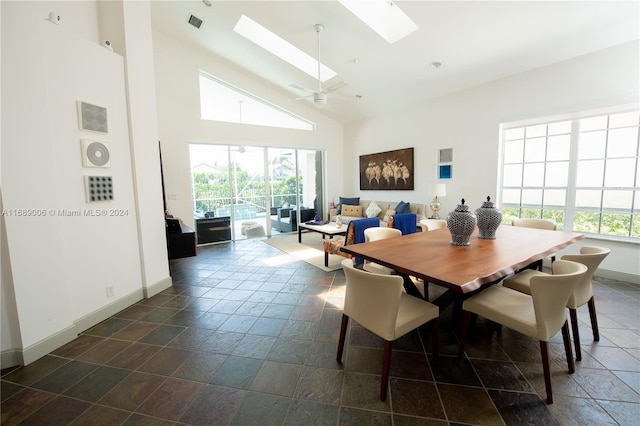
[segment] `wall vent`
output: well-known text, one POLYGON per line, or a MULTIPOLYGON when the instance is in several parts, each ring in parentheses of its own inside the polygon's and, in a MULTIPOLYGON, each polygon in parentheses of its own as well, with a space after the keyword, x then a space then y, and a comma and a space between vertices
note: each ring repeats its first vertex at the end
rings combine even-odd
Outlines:
POLYGON ((193 15, 191 15, 188 21, 188 23, 199 29, 203 22, 202 20, 198 18, 193 15))

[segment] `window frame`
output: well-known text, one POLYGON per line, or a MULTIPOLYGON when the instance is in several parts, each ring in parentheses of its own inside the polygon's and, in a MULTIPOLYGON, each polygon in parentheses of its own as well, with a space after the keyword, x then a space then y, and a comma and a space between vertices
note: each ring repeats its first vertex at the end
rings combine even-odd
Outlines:
MULTIPOLYGON (((317 128, 315 123, 281 107, 270 102, 200 69, 198 76, 198 83, 200 103, 200 119, 208 121, 212 121, 250 125, 255 125, 295 130, 309 131, 313 131, 317 128), (224 118, 219 115, 212 118, 205 115, 205 110, 214 110, 218 108, 213 107, 205 108, 205 102, 212 102, 215 107, 215 100, 206 99, 202 82, 204 80, 208 80, 213 84, 219 86, 219 90, 234 92, 238 97, 238 117, 233 119, 224 118), (269 110, 271 114, 278 114, 284 116, 289 120, 296 122, 301 124, 296 126, 273 123, 263 120, 259 122, 244 120, 243 105, 245 101, 253 103, 269 110)), ((228 108, 225 115, 230 115, 231 108, 228 108)))
POLYGON ((551 209, 544 207, 544 192, 557 189, 566 191, 558 229, 570 230, 582 233, 590 238, 628 242, 640 244, 640 237, 637 230, 640 223, 640 152, 640 124, 637 120, 632 126, 610 127, 610 117, 626 113, 638 113, 640 109, 636 103, 617 107, 568 115, 550 117, 510 122, 500 124, 499 163, 497 192, 499 204, 503 210, 503 222, 508 223, 512 217, 533 217, 552 218, 551 209), (606 150, 610 131, 622 128, 636 128, 636 138, 635 155, 624 155, 624 159, 633 159, 634 165, 632 186, 606 186, 606 167, 602 175, 602 184, 591 187, 578 186, 578 172, 580 161, 578 148, 581 135, 587 134, 580 127, 581 121, 603 116, 606 118, 604 155, 596 159, 605 165, 612 160, 617 160, 622 157, 612 156, 606 150), (548 154, 550 134, 548 128, 561 123, 569 123, 571 131, 563 133, 569 136, 569 148, 566 186, 549 186, 542 176, 542 184, 529 186, 523 184, 525 164, 542 164, 544 173, 549 164, 562 161, 549 160, 548 154), (539 162, 528 162, 525 155, 526 147, 526 129, 545 125, 544 137, 545 157, 539 162), (628 215, 629 221, 626 235, 617 235, 601 232, 603 219, 608 214, 628 215), (576 214, 590 211, 598 214, 597 233, 576 228, 576 214), (623 191, 630 192, 630 202, 621 210, 616 211, 605 204, 605 197, 614 191, 623 191), (586 208, 575 205, 580 190, 589 190, 600 191, 599 207, 586 208), (522 140, 522 156, 520 161, 508 161, 508 142, 522 140), (527 190, 542 190, 540 205, 523 203, 523 192, 527 190), (508 167, 520 165, 520 185, 505 185, 505 178, 509 178, 508 167), (507 139, 509 132, 522 130, 522 137, 507 139), (505 197, 505 191, 520 191, 517 205, 513 201, 515 192, 505 197), (532 211, 539 212, 539 216, 530 216, 532 211), (510 199, 510 203, 505 203, 506 198, 510 199), (516 214, 508 215, 509 211, 516 214))

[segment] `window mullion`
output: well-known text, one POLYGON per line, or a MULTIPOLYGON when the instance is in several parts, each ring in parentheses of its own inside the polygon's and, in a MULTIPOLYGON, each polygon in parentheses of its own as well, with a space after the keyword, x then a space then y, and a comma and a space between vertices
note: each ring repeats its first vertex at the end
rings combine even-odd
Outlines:
POLYGON ((540 188, 542 192, 541 195, 541 218, 544 218, 545 214, 545 206, 546 208, 545 198, 547 194, 547 171, 548 163, 549 141, 549 127, 548 123, 545 127, 545 150, 543 162, 543 168, 542 187, 540 188))
POLYGON ((566 193, 565 216, 565 230, 573 230, 574 218, 576 210, 576 192, 578 163, 578 146, 580 130, 579 120, 572 120, 570 141, 569 162, 569 168, 568 185, 566 193))
POLYGON ((523 211, 523 204, 524 184, 525 162, 526 152, 527 140, 527 136, 528 130, 525 126, 523 136, 523 146, 521 164, 520 187, 519 211, 519 217, 522 217, 523 211))

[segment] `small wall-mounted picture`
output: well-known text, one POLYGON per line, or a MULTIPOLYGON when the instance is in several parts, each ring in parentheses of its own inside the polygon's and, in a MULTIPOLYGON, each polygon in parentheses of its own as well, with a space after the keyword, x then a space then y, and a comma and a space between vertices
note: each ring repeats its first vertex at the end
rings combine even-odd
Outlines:
POLYGON ((111 201, 114 199, 113 188, 113 181, 111 176, 84 176, 86 202, 88 203, 102 201, 111 201))
POLYGON ((449 163, 453 162, 453 151, 452 147, 447 149, 440 149, 439 152, 439 163, 449 163))
POLYGON ((90 104, 82 101, 78 101, 78 117, 80 129, 104 133, 108 133, 107 108, 90 104))
POLYGON ((438 178, 441 179, 451 179, 452 177, 452 165, 440 165, 438 169, 438 178))
POLYGON ((82 159, 83 167, 104 167, 102 168, 110 167, 110 155, 109 144, 105 142, 85 139, 81 139, 82 159))

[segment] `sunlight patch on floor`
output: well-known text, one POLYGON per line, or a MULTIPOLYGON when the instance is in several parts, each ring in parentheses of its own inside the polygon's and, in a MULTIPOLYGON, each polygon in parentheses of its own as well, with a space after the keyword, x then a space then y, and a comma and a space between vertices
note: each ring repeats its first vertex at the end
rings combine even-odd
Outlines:
POLYGON ((260 260, 264 265, 269 266, 277 266, 291 263, 297 261, 298 259, 292 256, 287 254, 282 254, 284 255, 271 256, 260 260))
POLYGON ((340 287, 332 288, 325 293, 319 294, 315 296, 325 301, 326 305, 330 305, 332 307, 339 309, 343 309, 344 305, 344 298, 346 290, 345 286, 340 287))

